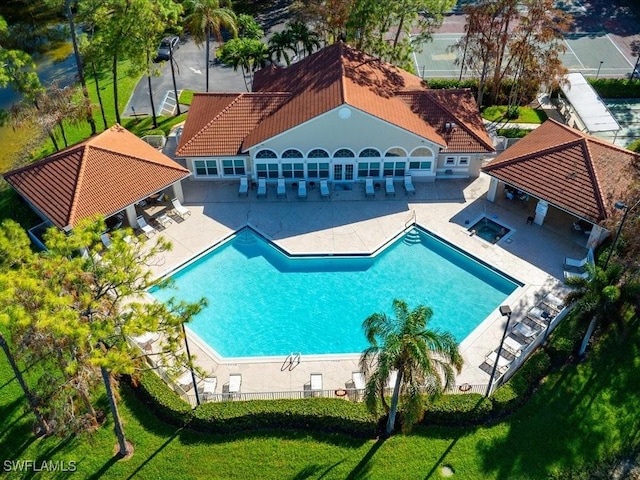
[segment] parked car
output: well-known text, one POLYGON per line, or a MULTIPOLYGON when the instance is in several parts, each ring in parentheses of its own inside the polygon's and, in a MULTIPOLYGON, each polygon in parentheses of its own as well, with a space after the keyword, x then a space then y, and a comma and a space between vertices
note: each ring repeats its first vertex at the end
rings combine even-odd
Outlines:
POLYGON ((161 42, 158 49, 157 54, 154 60, 156 62, 165 61, 170 59, 170 49, 174 51, 179 48, 179 36, 165 37, 161 42))

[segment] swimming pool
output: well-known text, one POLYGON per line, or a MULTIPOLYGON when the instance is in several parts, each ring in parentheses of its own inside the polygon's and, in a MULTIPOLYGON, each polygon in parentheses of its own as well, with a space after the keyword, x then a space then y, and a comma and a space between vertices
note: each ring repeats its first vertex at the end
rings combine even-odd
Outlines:
POLYGON ((178 289, 152 290, 152 295, 162 302, 172 297, 188 301, 195 301, 203 296, 209 298, 209 305, 188 326, 222 357, 280 356, 295 352, 305 355, 359 353, 367 346, 362 330, 362 321, 372 313, 385 312, 392 314, 391 305, 394 298, 404 299, 412 309, 420 303, 432 307, 434 314, 429 326, 450 331, 458 341, 462 340, 519 286, 517 282, 486 266, 421 229, 416 228, 392 242, 375 256, 356 256, 288 257, 274 245, 246 227, 224 243, 172 275, 178 289))

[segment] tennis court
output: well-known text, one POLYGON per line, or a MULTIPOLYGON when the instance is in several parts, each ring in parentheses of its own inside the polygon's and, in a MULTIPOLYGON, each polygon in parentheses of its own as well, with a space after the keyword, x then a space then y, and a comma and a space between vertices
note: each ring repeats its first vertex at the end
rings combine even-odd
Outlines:
MULTIPOLYGON (((621 77, 631 73, 634 64, 621 51, 608 34, 575 33, 565 36, 565 43, 568 49, 561 57, 563 64, 572 72, 581 72, 586 76, 621 77)), ((462 59, 463 49, 453 48, 463 36, 459 34, 443 33, 433 35, 433 40, 424 44, 421 52, 414 55, 416 73, 424 78, 458 78, 461 74, 461 66, 456 64, 456 59, 462 59)), ((478 75, 472 72, 462 71, 462 79, 478 75)))

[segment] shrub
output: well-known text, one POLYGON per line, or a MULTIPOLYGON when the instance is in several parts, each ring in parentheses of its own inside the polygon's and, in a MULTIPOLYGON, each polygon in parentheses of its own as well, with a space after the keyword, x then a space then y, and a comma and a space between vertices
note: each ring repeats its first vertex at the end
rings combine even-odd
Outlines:
POLYGON ((522 138, 532 131, 527 129, 509 128, 505 129, 498 129, 496 134, 509 138, 522 138))
POLYGON ((640 97, 640 81, 632 80, 625 78, 589 78, 588 82, 597 92, 602 98, 635 98, 640 97))
POLYGON ((172 390, 167 385, 159 376, 150 371, 144 371, 140 376, 137 383, 134 386, 134 390, 140 399, 154 411, 160 418, 169 423, 174 425, 183 426, 189 424, 191 420, 192 412, 191 406, 172 390))
POLYGON ((286 429, 318 431, 329 433, 342 433, 358 437, 373 438, 377 432, 376 418, 367 411, 365 405, 340 399, 313 398, 301 400, 281 400, 208 403, 201 405, 194 410, 191 426, 197 430, 209 432, 226 433, 244 432, 255 430, 286 429))
POLYGON ((637 139, 628 145, 627 148, 629 150, 640 153, 640 139, 637 139))
POLYGON ((467 88, 473 90, 474 94, 477 93, 478 81, 474 79, 459 80, 451 79, 438 78, 436 79, 426 79, 425 81, 430 89, 444 89, 463 88, 467 88))
POLYGON ((510 379, 509 383, 521 402, 525 400, 549 371, 551 364, 548 354, 543 350, 538 350, 530 356, 524 364, 520 368, 516 374, 510 379))
POLYGON ((515 410, 517 406, 521 403, 522 398, 518 396, 515 390, 510 382, 507 382, 495 391, 490 398, 492 403, 493 411, 494 416, 499 418, 515 410))
POLYGON ((443 395, 433 402, 426 405, 425 410, 425 415, 422 423, 430 425, 439 425, 458 426, 481 423, 485 421, 491 412, 492 406, 491 402, 479 394, 469 393, 467 394, 457 394, 443 395))

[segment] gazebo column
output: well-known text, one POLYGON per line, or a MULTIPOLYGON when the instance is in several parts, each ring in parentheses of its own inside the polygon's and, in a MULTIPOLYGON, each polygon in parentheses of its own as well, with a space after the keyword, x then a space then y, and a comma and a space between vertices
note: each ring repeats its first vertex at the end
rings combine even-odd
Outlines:
POLYGON ((543 225, 547 212, 548 208, 548 203, 543 200, 539 200, 536 206, 535 213, 534 223, 539 225, 543 225))
POLYGON ((487 193, 487 200, 491 202, 495 202, 496 195, 499 182, 496 178, 492 177, 491 176, 489 189, 487 193))
POLYGON ((592 229, 587 242, 587 247, 595 249, 609 234, 608 230, 598 225, 593 225, 592 229))
POLYGON ((127 219, 127 223, 133 228, 137 228, 138 227, 137 220, 137 215, 135 207, 135 205, 129 205, 125 210, 125 214, 127 219))
POLYGON ((181 203, 184 202, 184 196, 181 184, 181 180, 171 185, 172 194, 172 198, 177 198, 181 203))

